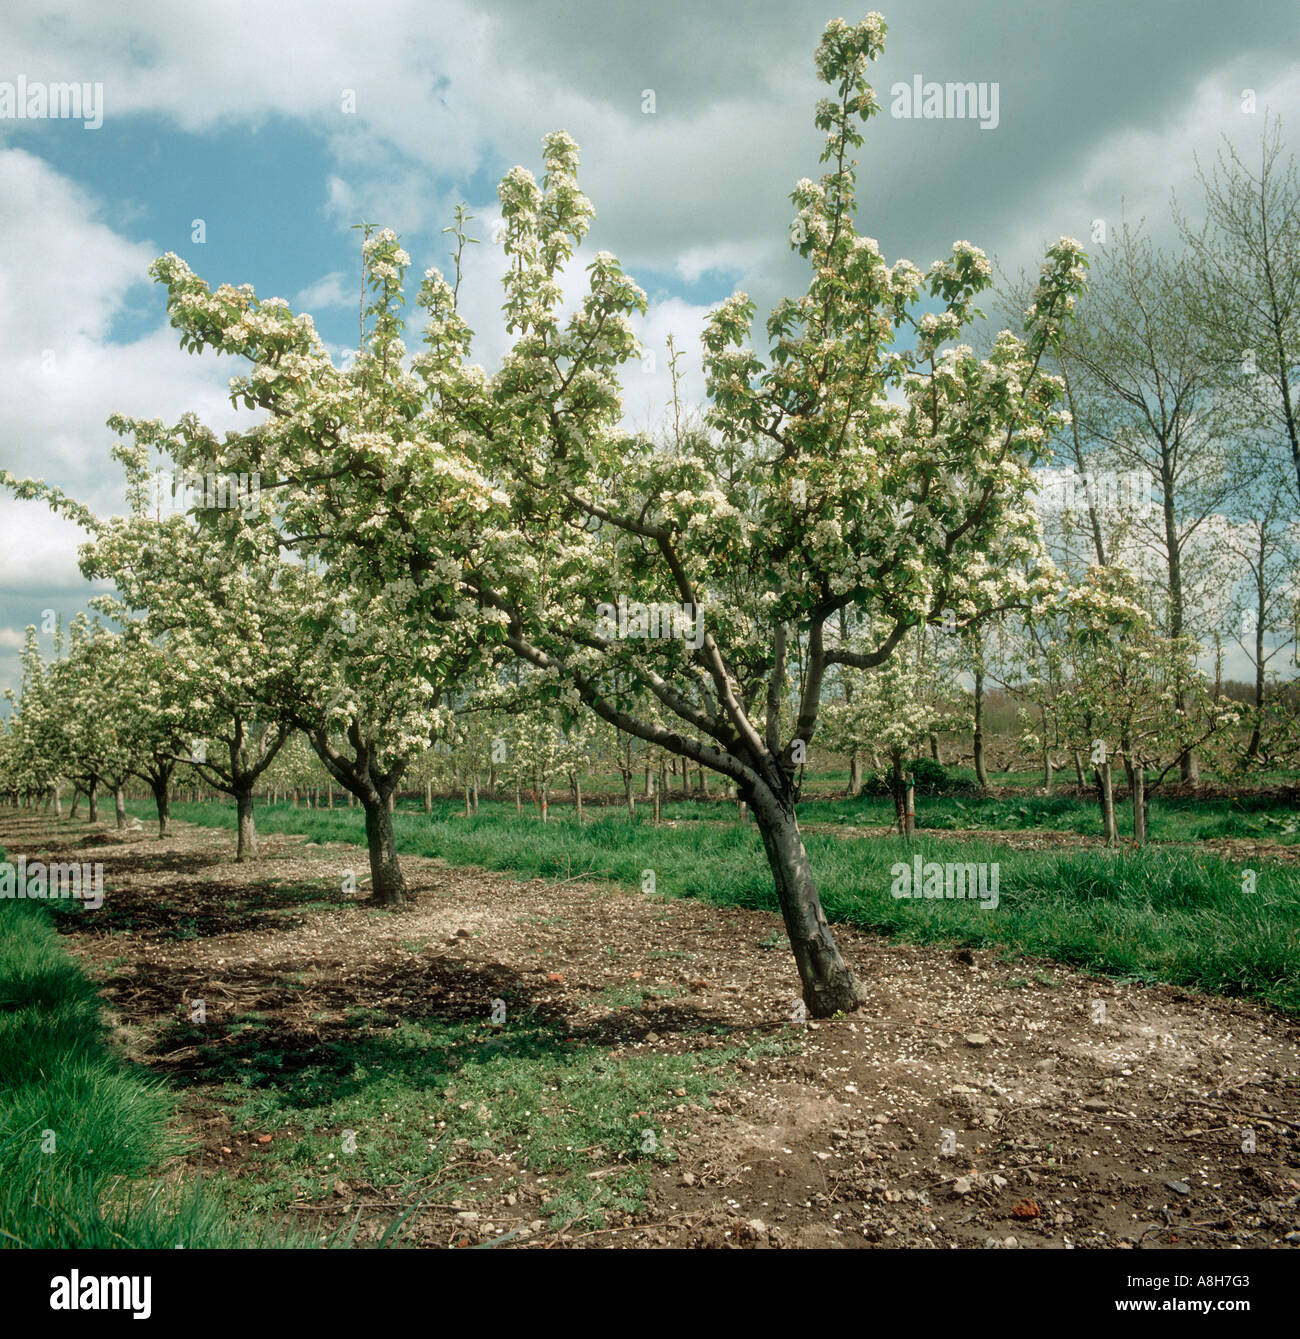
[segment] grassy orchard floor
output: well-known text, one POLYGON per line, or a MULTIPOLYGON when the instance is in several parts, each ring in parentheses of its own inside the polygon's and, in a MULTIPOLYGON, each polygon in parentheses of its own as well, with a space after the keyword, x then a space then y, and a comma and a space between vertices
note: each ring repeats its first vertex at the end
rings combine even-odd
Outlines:
MULTIPOLYGON (((407 855, 404 864, 416 901, 394 915, 343 892, 346 870, 363 864, 356 842, 317 843, 265 830, 258 860, 234 863, 230 831, 177 823, 169 839, 0 808, 0 842, 31 857, 103 861, 106 902, 97 912, 71 905, 54 916, 63 943, 99 987, 130 1057, 170 1085, 187 1149, 167 1183, 188 1186, 200 1174, 232 1208, 335 1244, 702 1247, 735 1246, 1235 1245, 1284 1247, 1300 1226, 1300 1126, 1294 1118, 1300 1024, 1251 1002, 1097 977, 992 949, 949 950, 841 928, 846 955, 862 969, 869 1001, 852 1017, 792 1027, 793 968, 771 912, 640 893, 637 882, 524 879, 407 855), (1258 1135, 1258 1151, 1244 1158, 1239 1126, 1258 1135), (206 1019, 191 1017, 193 998, 207 1000, 206 1019)), ((517 835, 550 842, 563 834, 523 821, 517 835)), ((692 834, 711 842, 727 830, 699 825, 692 834)))
MULTIPOLYGON (((665 1111, 696 1109, 736 1080, 736 1065, 789 1050, 787 1019, 750 1037, 722 1023, 686 1027, 680 1052, 613 1055, 623 1025, 603 1023, 575 1031, 572 1019, 531 1003, 514 979, 440 965, 441 950, 403 923, 322 888, 320 852, 298 862, 299 843, 283 843, 270 860, 223 877, 221 835, 187 830, 162 853, 143 836, 17 816, 24 852, 104 860, 105 907, 0 903, 0 992, 0 1036, 16 1092, 0 1091, 6 1155, 0 1223, 13 1245, 251 1245, 262 1236, 238 1225, 245 1214, 271 1225, 281 1244, 310 1244, 283 1219, 303 1210, 316 1240, 337 1246, 406 1244, 419 1212, 476 1204, 484 1169, 510 1148, 531 1211, 549 1225, 595 1229, 644 1207, 649 1168, 676 1157, 664 1139, 665 1111), (195 974, 177 960, 195 950, 230 954, 232 941, 248 937, 259 961, 302 950, 297 935, 314 914, 344 941, 349 959, 321 989, 319 947, 265 978, 214 955, 207 977, 214 1027, 187 1016, 195 974), (118 1040, 156 1071, 151 1077, 105 1045, 95 989, 50 921, 89 954, 126 1026, 118 1040), (177 1192, 147 1206, 109 1190, 112 1176, 137 1178, 169 1158, 177 1192), (59 1130, 64 1163, 41 1165, 24 1134, 49 1124, 59 1130), (393 1016, 413 996, 415 976, 436 1011, 393 1016), (203 1208, 177 1198, 198 1174, 207 1178, 203 1208), (174 1097, 181 1098, 187 1138, 168 1125, 174 1097), (132 957, 145 944, 161 948, 145 973, 132 957), (37 1183, 54 1189, 53 1203, 27 1204, 37 1183), (55 1030, 43 1032, 38 1007, 54 1010, 55 1030), (378 962, 370 957, 372 927, 383 944, 378 962), (366 926, 340 927, 345 908, 366 926), (53 1075, 49 1086, 30 1082, 42 1067, 53 1075), (494 997, 510 1006, 493 1019, 494 997)), ((678 995, 677 989, 638 984, 641 971, 594 995, 589 1005, 597 1019, 678 995)), ((564 918, 533 915, 514 934, 551 936, 564 918)))
MULTIPOLYGON (((1221 839, 1253 839, 1280 844, 1300 843, 1300 814, 1296 798, 1246 793, 1233 796, 1156 795, 1149 805, 1149 836, 1152 841, 1194 842, 1221 839)), ((1034 793, 984 797, 974 793, 916 797, 917 826, 931 830, 1028 830, 1065 832, 1095 839, 1101 829, 1098 805, 1067 794, 1045 796, 1034 793)), ((814 797, 799 806, 801 824, 848 823, 886 827, 893 823, 892 801, 882 797, 819 799, 814 797)), ((1132 835, 1132 808, 1122 799, 1116 799, 1117 823, 1121 839, 1132 835)), ((664 810, 667 817, 683 816, 696 806, 670 805, 664 810)))
POLYGON ((192 1183, 188 1186, 147 1181, 185 1146, 169 1125, 174 1101, 164 1085, 144 1069, 126 1061, 110 1041, 95 987, 53 926, 61 917, 30 901, 0 900, 0 1245, 9 1248, 71 1248, 210 1246, 224 1247, 272 1244, 264 1226, 230 1215, 221 1200, 192 1183))
MULTIPOLYGON (((922 835, 910 848, 898 839, 812 832, 805 839, 829 918, 917 943, 996 948, 1008 954, 1036 955, 1129 981, 1166 983, 1250 998, 1291 1013, 1300 1013, 1300 866, 1259 859, 1246 866, 1181 845, 1122 849, 1030 847, 922 835), (943 862, 999 863, 1000 905, 987 911, 972 902, 893 899, 890 893, 892 864, 918 855, 943 862), (1246 867, 1255 870, 1254 891, 1247 891, 1246 867)), ((510 804, 485 804, 469 819, 444 802, 431 815, 399 809, 394 821, 398 852, 530 877, 581 877, 640 888, 645 870, 653 870, 658 896, 697 898, 717 905, 772 910, 776 905, 760 840, 753 824, 668 822, 657 828, 643 815, 632 821, 613 810, 580 823, 558 806, 547 825, 510 804)), ((301 834, 313 841, 365 844, 361 809, 307 810, 283 805, 256 809, 259 832, 301 834)), ((218 804, 174 804, 174 817, 208 827, 234 828, 234 808, 218 804)), ((129 807, 147 823, 151 808, 140 802, 129 807)), ((364 877, 366 862, 359 855, 357 876, 364 877)))

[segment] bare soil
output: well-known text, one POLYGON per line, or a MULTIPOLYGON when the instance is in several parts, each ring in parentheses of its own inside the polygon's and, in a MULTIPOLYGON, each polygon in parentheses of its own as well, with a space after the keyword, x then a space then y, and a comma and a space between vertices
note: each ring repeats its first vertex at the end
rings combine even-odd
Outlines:
MULTIPOLYGON (((231 834, 180 825, 162 842, 146 830, 120 834, 8 811, 0 816, 0 842, 14 855, 103 861, 108 895, 101 911, 79 920, 69 942, 94 975, 136 1059, 179 1082, 181 1126, 200 1141, 192 1161, 256 1176, 254 1136, 232 1129, 218 1086, 206 1084, 194 1049, 162 1054, 150 1039, 196 993, 263 1013, 284 1053, 309 1058, 358 1005, 390 1018, 477 1015, 505 987, 609 1053, 693 1051, 726 1043, 703 1028, 724 1025, 743 1037, 793 1037, 787 1054, 739 1063, 735 1082, 705 1107, 678 1106, 672 1163, 656 1163, 647 1210, 600 1232, 555 1229, 537 1218, 546 1187, 527 1184, 476 1205, 476 1223, 451 1203, 422 1208, 416 1241, 435 1247, 524 1230, 511 1247, 1246 1247, 1300 1246, 1300 1023, 1250 1003, 1088 976, 1051 962, 902 944, 842 927, 836 933, 871 994, 867 1007, 849 1018, 794 1024, 797 980, 775 916, 579 882, 518 881, 496 874, 403 857, 415 903, 377 916, 355 896, 335 895, 337 906, 285 914, 284 890, 365 867, 359 848, 264 836, 258 861, 234 864, 231 834), (614 1010, 600 992, 632 983, 681 992, 614 1010)), ((294 1208, 313 1226, 359 1208, 387 1224, 394 1212, 382 1188, 357 1186, 294 1208)), ((491 1177, 495 1155, 464 1147, 451 1153, 491 1177)))

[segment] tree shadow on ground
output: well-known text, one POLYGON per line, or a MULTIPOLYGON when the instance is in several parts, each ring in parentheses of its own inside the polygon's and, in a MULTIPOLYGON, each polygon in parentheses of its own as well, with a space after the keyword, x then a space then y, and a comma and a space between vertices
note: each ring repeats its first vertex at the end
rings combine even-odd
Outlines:
POLYGON ((455 956, 385 959, 337 974, 337 965, 308 953, 220 969, 219 985, 192 968, 152 970, 148 982, 129 980, 131 1015, 153 1022, 168 1017, 143 1059, 179 1086, 204 1088, 233 1083, 251 1087, 272 1085, 285 1105, 310 1106, 369 1088, 376 1070, 405 1087, 438 1089, 466 1062, 622 1049, 655 1034, 672 1049, 690 1050, 702 1034, 727 1035, 735 1024, 692 1003, 659 1004, 649 1016, 625 1009, 594 1018, 548 996, 549 987, 499 963, 472 963, 455 956), (205 1020, 194 1021, 194 1000, 204 1000, 205 1020), (494 1005, 507 1022, 493 1024, 494 1005))

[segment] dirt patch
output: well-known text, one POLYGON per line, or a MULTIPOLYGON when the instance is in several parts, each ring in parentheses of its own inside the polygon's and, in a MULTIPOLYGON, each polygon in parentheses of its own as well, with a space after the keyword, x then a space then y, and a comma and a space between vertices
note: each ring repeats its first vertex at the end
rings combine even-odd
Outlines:
MULTIPOLYGON (((196 996, 217 1008, 260 1013, 274 1045, 307 1070, 359 1008, 383 1019, 480 1017, 498 997, 556 1022, 574 1042, 621 1053, 702 1051, 734 1036, 784 1038, 786 1053, 736 1063, 733 1083, 707 1107, 676 1106, 672 1162, 655 1163, 647 1210, 596 1233, 558 1230, 536 1217, 546 1190, 503 1153, 465 1148, 454 1153, 488 1188, 470 1213, 458 1202, 421 1206, 417 1241, 431 1245, 463 1244, 517 1231, 512 1247, 991 1246, 1282 1246, 1300 1244, 1300 1026, 1253 1004, 1090 977, 1052 963, 896 943, 841 927, 837 935, 871 993, 868 1007, 849 1019, 795 1023, 797 980, 775 916, 575 882, 521 881, 408 857, 402 863, 418 900, 402 912, 379 913, 342 891, 344 868, 364 873, 364 851, 266 836, 257 862, 234 864, 230 835, 178 824, 167 841, 6 813, 0 817, 0 840, 14 856, 100 859, 105 869, 105 907, 70 924, 71 944, 92 969, 137 1058, 179 1084, 183 1125, 198 1137, 204 1164, 256 1177, 257 1133, 236 1130, 197 1045, 175 1045, 177 1023, 196 996), (511 1190, 492 1199, 493 1179, 511 1190)), ((292 1206, 313 1226, 359 1208, 387 1223, 394 1209, 382 1186, 346 1186, 292 1206)))

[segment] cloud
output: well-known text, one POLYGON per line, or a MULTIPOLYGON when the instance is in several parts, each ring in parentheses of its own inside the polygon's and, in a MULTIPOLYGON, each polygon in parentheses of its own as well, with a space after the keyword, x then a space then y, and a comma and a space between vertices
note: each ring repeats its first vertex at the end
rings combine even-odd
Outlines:
POLYGON ((324 309, 334 309, 349 306, 355 303, 358 297, 357 291, 345 290, 346 275, 341 271, 333 271, 300 291, 295 297, 293 305, 296 311, 311 313, 324 309))
MULTIPOLYGON (((126 343, 111 340, 113 324, 139 294, 151 292, 148 266, 156 252, 150 244, 125 239, 105 221, 107 206, 41 159, 22 149, 0 149, 0 175, 8 188, 0 194, 0 405, 0 466, 19 477, 40 476, 105 516, 123 510, 122 469, 108 456, 113 437, 105 422, 112 412, 171 421, 191 410, 220 432, 241 420, 228 401, 229 362, 183 354, 159 307, 158 328, 126 343)), ((3 563, 0 567, 0 624, 38 620, 46 606, 71 617, 102 584, 87 584, 77 567, 77 548, 88 536, 37 502, 20 502, 0 493, 0 534, 3 538, 3 563)), ((0 656, 0 688, 14 685, 17 660, 0 656)))

